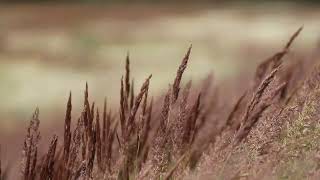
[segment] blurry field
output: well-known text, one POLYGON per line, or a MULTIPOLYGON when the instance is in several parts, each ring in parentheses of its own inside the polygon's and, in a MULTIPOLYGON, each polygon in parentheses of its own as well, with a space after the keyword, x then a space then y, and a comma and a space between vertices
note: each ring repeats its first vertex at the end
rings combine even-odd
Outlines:
MULTIPOLYGON (((49 120, 61 121, 50 117, 52 112, 57 112, 54 118, 63 117, 68 91, 72 91, 75 110, 80 111, 77 106, 83 99, 83 91, 87 80, 93 100, 108 94, 111 104, 118 104, 118 90, 126 53, 130 52, 132 68, 135 78, 135 84, 140 85, 146 76, 152 73, 151 90, 154 95, 158 94, 164 91, 161 87, 166 87, 167 83, 174 75, 175 70, 188 47, 192 43, 193 49, 189 69, 186 73, 185 79, 192 79, 196 81, 205 77, 208 73, 213 72, 218 81, 226 80, 231 77, 251 73, 255 64, 282 46, 292 32, 302 25, 306 26, 302 38, 297 40, 295 51, 303 54, 306 50, 315 48, 320 34, 320 11, 311 10, 307 8, 300 8, 286 4, 275 7, 260 7, 240 8, 236 6, 227 8, 215 7, 166 7, 140 6, 126 7, 116 6, 112 7, 104 6, 6 6, 0 7, 0 105, 1 133, 8 133, 24 124, 15 125, 29 119, 32 112, 37 105, 40 109, 40 117, 43 122, 50 124, 49 120)), ((104 102, 95 102, 100 105, 104 102)))

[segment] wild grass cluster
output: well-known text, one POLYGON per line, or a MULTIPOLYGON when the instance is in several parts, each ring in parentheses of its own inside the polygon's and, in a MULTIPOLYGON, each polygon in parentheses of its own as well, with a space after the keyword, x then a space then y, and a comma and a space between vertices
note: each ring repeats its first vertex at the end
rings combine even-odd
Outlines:
MULTIPOLYGON (((319 67, 315 60, 306 61, 286 55, 290 53, 293 41, 297 38, 302 28, 293 34, 284 48, 258 65, 252 82, 244 92, 236 92, 238 99, 234 101, 228 100, 227 95, 217 91, 218 85, 214 84, 212 76, 203 81, 202 85, 197 84, 194 88, 191 81, 183 85, 182 79, 190 58, 191 46, 182 60, 175 77, 165 93, 161 97, 154 99, 149 92, 149 88, 152 84, 152 75, 147 76, 138 93, 134 92, 135 86, 130 70, 130 59, 127 55, 124 75, 120 81, 120 97, 118 111, 113 107, 109 107, 105 98, 103 107, 97 107, 94 101, 89 98, 89 88, 87 83, 85 88, 82 111, 79 115, 72 115, 72 96, 71 91, 67 102, 64 123, 64 135, 60 137, 53 135, 48 145, 46 154, 39 154, 39 142, 41 142, 39 109, 35 110, 31 119, 24 138, 19 173, 20 179, 27 180, 40 180, 109 179, 129 180, 134 179, 159 179, 163 180, 176 179, 275 179, 313 178, 320 178, 319 163, 320 144, 316 141, 320 131, 319 120, 319 67), (309 166, 301 168, 305 163, 309 166)), ((5 180, 8 174, 8 169, 4 168, 0 160, 0 179, 5 180)))

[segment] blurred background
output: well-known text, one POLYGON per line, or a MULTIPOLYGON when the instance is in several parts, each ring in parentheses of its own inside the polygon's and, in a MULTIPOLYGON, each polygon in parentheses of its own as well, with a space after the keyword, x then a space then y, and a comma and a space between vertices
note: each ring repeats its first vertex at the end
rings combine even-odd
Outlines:
MULTIPOLYGON (((257 64, 284 46, 288 39, 300 26, 304 25, 303 33, 294 44, 294 53, 301 56, 310 54, 319 45, 320 25, 319 1, 275 1, 254 0, 256 1, 199 0, 195 1, 187 0, 166 1, 162 0, 117 0, 113 1, 101 0, 0 0, 0 143, 8 145, 3 149, 10 149, 10 146, 22 147, 22 137, 28 122, 35 108, 40 107, 41 131, 51 134, 57 131, 56 124, 62 125, 63 121, 68 94, 72 90, 73 100, 73 117, 77 118, 77 112, 81 111, 85 82, 89 83, 90 99, 101 106, 106 95, 110 104, 117 110, 118 98, 121 76, 124 72, 125 55, 129 52, 131 59, 131 68, 137 89, 148 75, 152 73, 151 92, 155 97, 165 90, 175 75, 176 70, 189 46, 193 45, 190 63, 185 75, 184 80, 192 79, 195 83, 206 77, 209 73, 213 73, 216 81, 221 82, 237 77, 252 73, 257 64)), ((19 150, 6 152, 6 154, 13 154, 19 150)))

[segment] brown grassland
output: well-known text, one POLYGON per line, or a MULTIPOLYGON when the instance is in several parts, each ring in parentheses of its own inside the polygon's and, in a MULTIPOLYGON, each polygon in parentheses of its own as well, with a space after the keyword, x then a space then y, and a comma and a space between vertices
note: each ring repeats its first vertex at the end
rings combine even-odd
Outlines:
MULTIPOLYGON (((190 58, 192 47, 188 49, 167 92, 158 98, 153 98, 148 91, 152 83, 152 75, 148 76, 138 92, 134 92, 135 86, 130 69, 130 56, 127 56, 124 76, 121 78, 120 97, 118 111, 113 107, 109 107, 106 98, 103 107, 97 107, 90 98, 88 83, 85 88, 82 113, 78 115, 72 115, 72 96, 71 92, 67 102, 64 123, 64 137, 53 136, 47 146, 47 154, 39 154, 39 144, 41 140, 39 109, 34 112, 24 138, 20 137, 23 144, 19 173, 20 179, 29 180, 63 179, 67 180, 80 179, 118 179, 122 180, 137 179, 159 179, 163 180, 174 179, 320 179, 320 146, 319 139, 320 135, 319 110, 320 88, 319 90, 320 72, 318 61, 319 56, 315 55, 309 60, 295 58, 289 56, 293 42, 301 32, 302 28, 293 34, 284 48, 260 63, 249 87, 243 93, 236 89, 226 89, 215 83, 211 75, 200 84, 192 85, 191 80, 183 86, 181 82, 190 58), (227 97, 229 92, 236 92, 239 98, 235 101, 227 97)), ((10 171, 10 165, 5 165, 0 162, 0 180, 6 180, 10 171)))

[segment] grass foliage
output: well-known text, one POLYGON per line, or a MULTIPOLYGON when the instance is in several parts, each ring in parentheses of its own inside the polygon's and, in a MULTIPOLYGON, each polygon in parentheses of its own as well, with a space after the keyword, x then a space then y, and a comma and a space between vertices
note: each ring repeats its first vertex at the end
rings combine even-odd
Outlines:
MULTIPOLYGON (((136 85, 131 74, 129 54, 127 57, 124 74, 120 80, 120 97, 118 111, 113 107, 109 107, 106 98, 103 106, 99 107, 90 99, 89 86, 85 87, 82 111, 78 116, 72 113, 72 96, 71 91, 67 102, 64 123, 64 133, 61 138, 54 134, 49 142, 45 154, 40 154, 39 144, 41 140, 39 109, 36 109, 31 119, 23 141, 22 158, 20 164, 20 179, 29 180, 39 179, 43 180, 60 179, 70 180, 77 179, 118 179, 122 180, 139 179, 159 179, 163 180, 178 179, 296 179, 317 178, 319 174, 319 141, 320 136, 319 107, 320 91, 317 85, 318 71, 308 76, 304 77, 297 72, 302 68, 299 63, 289 63, 285 57, 290 51, 293 42, 303 28, 299 28, 291 37, 282 50, 264 61, 258 66, 251 85, 243 92, 237 92, 237 100, 229 102, 226 94, 217 92, 218 85, 213 85, 211 75, 202 83, 202 87, 194 86, 191 81, 185 84, 181 83, 185 71, 191 54, 191 46, 187 51, 176 71, 176 75, 165 94, 158 98, 153 98, 148 90, 152 83, 152 75, 148 76, 140 86, 139 91, 135 93, 136 85)), ((7 179, 8 169, 4 168, 0 160, 0 176, 1 180, 7 179)))

